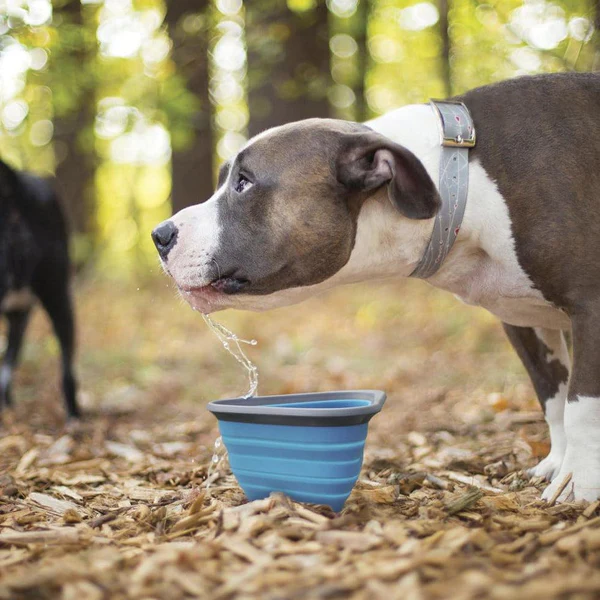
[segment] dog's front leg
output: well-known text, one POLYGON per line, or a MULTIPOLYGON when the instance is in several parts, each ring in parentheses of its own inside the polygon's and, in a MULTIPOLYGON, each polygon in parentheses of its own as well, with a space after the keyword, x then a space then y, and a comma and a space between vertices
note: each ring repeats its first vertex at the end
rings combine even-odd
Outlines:
POLYGON ((586 306, 577 313, 572 315, 573 335, 573 369, 569 385, 568 398, 565 406, 564 421, 566 440, 566 452, 560 470, 557 476, 544 492, 542 497, 548 500, 556 495, 566 478, 571 475, 570 480, 558 497, 559 502, 588 500, 594 501, 600 498, 600 353, 597 348, 600 337, 600 301, 594 306, 586 306))
POLYGON ((9 407, 12 403, 11 388, 13 372, 17 365, 24 335, 28 323, 29 315, 29 310, 12 311, 6 314, 9 325, 7 349, 0 368, 0 410, 4 406, 9 407))
POLYGON ((530 475, 552 480, 560 470, 566 448, 566 440, 563 419, 570 365, 570 359, 563 332, 559 330, 539 329, 512 326, 504 323, 505 332, 523 363, 530 377, 542 408, 549 428, 551 443, 550 453, 538 465, 529 470, 530 475))

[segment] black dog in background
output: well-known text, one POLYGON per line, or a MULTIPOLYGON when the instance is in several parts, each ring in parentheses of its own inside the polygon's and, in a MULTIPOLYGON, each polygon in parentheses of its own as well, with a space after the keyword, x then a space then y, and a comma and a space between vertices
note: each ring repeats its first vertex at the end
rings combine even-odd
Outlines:
POLYGON ((80 414, 76 399, 76 385, 72 368, 74 348, 74 317, 69 287, 70 271, 67 228, 57 197, 48 182, 29 174, 16 172, 0 161, 0 313, 8 320, 8 338, 6 352, 0 368, 0 407, 11 404, 11 387, 13 372, 17 364, 23 338, 32 307, 37 297, 48 314, 61 347, 63 388, 68 416, 77 418, 80 414))

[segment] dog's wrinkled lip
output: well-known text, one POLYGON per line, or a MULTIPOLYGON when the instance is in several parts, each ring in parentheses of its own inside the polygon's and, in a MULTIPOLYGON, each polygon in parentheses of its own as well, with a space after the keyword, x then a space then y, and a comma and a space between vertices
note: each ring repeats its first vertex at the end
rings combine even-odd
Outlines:
POLYGON ((202 286, 177 286, 181 296, 193 309, 206 314, 213 312, 219 308, 223 299, 226 298, 224 294, 218 291, 209 284, 202 286))
POLYGON ((185 294, 200 294, 205 293, 209 294, 217 291, 212 286, 212 284, 208 284, 206 285, 198 286, 178 285, 178 289, 185 294))
POLYGON ((238 293, 248 286, 250 282, 248 279, 228 276, 220 277, 210 283, 210 286, 217 291, 229 295, 238 293))
POLYGON ((249 285, 250 281, 246 279, 226 276, 217 278, 208 284, 201 286, 179 286, 179 288, 183 293, 204 294, 211 296, 215 294, 224 294, 229 295, 236 294, 240 292, 249 285))
POLYGON ((211 312, 225 308, 229 305, 226 297, 239 293, 250 283, 249 280, 231 277, 220 277, 207 284, 201 286, 185 285, 178 286, 181 295, 194 309, 207 314, 211 312))

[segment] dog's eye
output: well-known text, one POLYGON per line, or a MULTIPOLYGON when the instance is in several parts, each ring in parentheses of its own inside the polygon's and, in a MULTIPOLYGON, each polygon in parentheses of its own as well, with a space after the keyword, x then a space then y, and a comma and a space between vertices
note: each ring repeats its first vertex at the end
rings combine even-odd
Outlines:
POLYGON ((245 191, 250 188, 253 184, 251 181, 244 176, 243 175, 239 175, 237 185, 236 183, 235 190, 236 192, 241 193, 245 191))

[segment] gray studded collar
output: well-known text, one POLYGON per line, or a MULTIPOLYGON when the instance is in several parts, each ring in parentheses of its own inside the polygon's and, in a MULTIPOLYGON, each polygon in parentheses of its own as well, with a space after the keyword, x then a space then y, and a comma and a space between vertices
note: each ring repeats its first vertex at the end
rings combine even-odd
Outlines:
POLYGON ((475 146, 475 131, 473 122, 467 107, 461 102, 431 100, 430 104, 438 119, 441 135, 441 151, 439 173, 439 189, 442 205, 435 218, 432 234, 426 249, 419 263, 410 276, 425 279, 436 273, 450 251, 458 235, 462 222, 467 201, 469 172, 469 149, 475 146))

